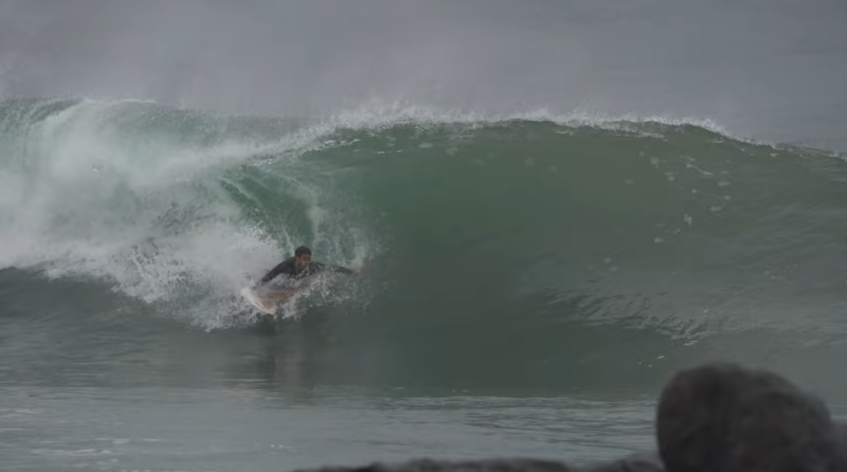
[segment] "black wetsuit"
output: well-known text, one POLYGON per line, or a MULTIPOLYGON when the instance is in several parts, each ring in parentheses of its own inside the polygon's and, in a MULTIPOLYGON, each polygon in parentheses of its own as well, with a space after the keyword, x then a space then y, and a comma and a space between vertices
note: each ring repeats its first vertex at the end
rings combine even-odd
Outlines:
POLYGON ((264 276, 260 280, 256 285, 259 286, 266 284, 279 275, 284 274, 291 278, 298 279, 317 274, 318 272, 325 271, 347 274, 354 274, 353 270, 341 266, 327 265, 317 262, 312 262, 307 266, 299 271, 296 265, 294 257, 290 257, 282 262, 272 269, 264 276))

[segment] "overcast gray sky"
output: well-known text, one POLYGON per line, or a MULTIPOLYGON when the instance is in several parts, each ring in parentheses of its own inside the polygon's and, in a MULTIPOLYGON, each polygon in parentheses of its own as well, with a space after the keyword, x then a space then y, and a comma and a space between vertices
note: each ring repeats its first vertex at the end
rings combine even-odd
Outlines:
POLYGON ((310 114, 330 109, 349 108, 369 99, 406 100, 417 104, 485 111, 549 109, 563 114, 578 106, 614 113, 711 118, 741 134, 787 140, 805 139, 847 148, 847 4, 839 0, 752 0, 748 1, 664 0, 305 0, 256 1, 190 0, 169 1, 87 0, 61 1, 0 0, 0 93, 3 97, 72 95, 99 98, 148 98, 187 106, 257 113, 310 114))

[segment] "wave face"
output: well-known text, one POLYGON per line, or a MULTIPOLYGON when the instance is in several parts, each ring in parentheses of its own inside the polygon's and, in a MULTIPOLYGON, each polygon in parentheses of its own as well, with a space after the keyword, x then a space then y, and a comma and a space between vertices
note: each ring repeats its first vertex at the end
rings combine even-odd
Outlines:
POLYGON ((639 330, 687 343, 722 334, 778 332, 816 343, 843 336, 843 261, 847 256, 847 216, 840 196, 845 182, 842 159, 819 151, 745 141, 708 122, 654 118, 532 115, 475 116, 415 108, 367 108, 321 120, 218 116, 139 102, 12 100, 0 103, 0 265, 7 270, 6 297, 52 289, 34 287, 33 277, 77 282, 161 316, 209 329, 243 324, 245 305, 233 294, 302 244, 312 245, 317 260, 349 265, 368 260, 367 277, 328 283, 292 311, 300 315, 330 307, 356 316, 365 336, 385 335, 384 343, 419 343, 420 351, 431 351, 430 340, 437 335, 445 352, 462 347, 469 333, 486 333, 478 345, 482 356, 497 356, 503 343, 536 346, 524 355, 554 357, 561 342, 578 343, 574 329, 639 330))

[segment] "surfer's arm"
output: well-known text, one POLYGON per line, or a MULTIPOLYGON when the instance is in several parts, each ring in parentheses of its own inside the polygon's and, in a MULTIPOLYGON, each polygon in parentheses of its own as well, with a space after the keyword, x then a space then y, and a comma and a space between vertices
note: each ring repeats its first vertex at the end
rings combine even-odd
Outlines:
POLYGON ((355 274, 355 271, 346 267, 340 266, 329 266, 327 269, 332 272, 344 274, 351 275, 355 274))
POLYGON ((322 271, 326 271, 334 273, 339 273, 348 275, 352 275, 357 272, 347 267, 335 265, 320 264, 318 268, 322 271))
POLYGON ((258 287, 266 284, 272 280, 279 275, 285 272, 288 261, 283 261, 272 269, 256 283, 254 287, 258 287))

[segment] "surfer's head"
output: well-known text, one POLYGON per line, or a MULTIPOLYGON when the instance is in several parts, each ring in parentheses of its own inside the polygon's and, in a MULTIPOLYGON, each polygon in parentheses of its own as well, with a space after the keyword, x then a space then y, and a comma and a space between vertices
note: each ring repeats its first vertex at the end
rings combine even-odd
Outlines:
POLYGON ((295 265, 298 269, 302 269, 308 266, 311 262, 311 258, 312 252, 307 246, 301 246, 295 249, 295 265))

